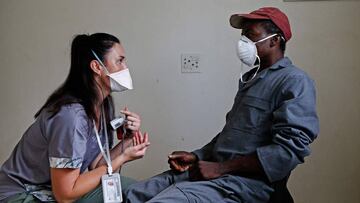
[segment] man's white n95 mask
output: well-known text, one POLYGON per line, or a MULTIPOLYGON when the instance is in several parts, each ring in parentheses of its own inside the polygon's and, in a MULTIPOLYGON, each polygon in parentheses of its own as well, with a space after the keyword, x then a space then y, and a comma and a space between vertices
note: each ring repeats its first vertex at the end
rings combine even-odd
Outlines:
POLYGON ((266 40, 277 35, 278 34, 273 34, 271 35, 266 37, 255 42, 252 41, 244 35, 241 35, 241 37, 237 44, 237 55, 241 62, 250 68, 250 70, 256 67, 257 69, 255 73, 253 75, 248 81, 243 81, 242 75, 245 73, 241 73, 241 77, 240 78, 241 82, 245 83, 251 81, 256 75, 260 67, 260 59, 257 53, 256 43, 258 43, 266 40), (255 64, 256 60, 257 58, 259 62, 256 66, 255 64))
POLYGON ((237 55, 241 62, 245 64, 250 67, 251 67, 255 64, 257 56, 257 49, 254 42, 253 42, 244 35, 241 35, 241 37, 237 45, 237 55))
POLYGON ((130 90, 133 89, 133 85, 131 76, 128 68, 124 65, 125 67, 125 69, 113 73, 109 73, 109 72, 106 67, 99 58, 96 53, 92 50, 93 55, 94 55, 97 60, 103 67, 107 75, 110 79, 110 84, 111 92, 121 92, 130 89, 130 90))

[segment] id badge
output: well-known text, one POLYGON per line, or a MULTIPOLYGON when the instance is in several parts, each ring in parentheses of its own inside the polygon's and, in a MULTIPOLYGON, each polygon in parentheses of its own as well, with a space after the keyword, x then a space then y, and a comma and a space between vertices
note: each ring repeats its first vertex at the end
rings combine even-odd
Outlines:
POLYGON ((118 203, 122 202, 122 195, 121 182, 119 173, 114 173, 110 176, 111 175, 103 175, 102 177, 102 181, 103 197, 104 203, 118 203))

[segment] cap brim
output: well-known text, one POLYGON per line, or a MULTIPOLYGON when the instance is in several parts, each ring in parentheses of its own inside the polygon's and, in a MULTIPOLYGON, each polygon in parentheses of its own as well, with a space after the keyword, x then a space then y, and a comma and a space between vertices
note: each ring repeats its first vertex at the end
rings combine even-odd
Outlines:
POLYGON ((242 29, 243 28, 243 24, 244 20, 249 19, 269 19, 269 17, 259 15, 255 14, 235 14, 230 17, 230 22, 231 26, 238 29, 242 29))

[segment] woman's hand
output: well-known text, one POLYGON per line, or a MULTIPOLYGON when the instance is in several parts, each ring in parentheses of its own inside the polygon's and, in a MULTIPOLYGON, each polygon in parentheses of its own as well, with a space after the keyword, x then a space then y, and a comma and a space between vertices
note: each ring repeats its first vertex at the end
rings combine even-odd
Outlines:
POLYGON ((141 124, 141 120, 139 115, 128 110, 126 106, 121 112, 121 113, 125 115, 127 121, 125 125, 125 128, 133 131, 134 132, 139 131, 140 129, 141 124))
POLYGON ((134 134, 133 139, 132 137, 133 146, 127 147, 122 155, 124 156, 126 161, 130 161, 141 158, 145 155, 146 150, 150 144, 148 136, 148 135, 145 131, 144 135, 140 132, 142 131, 135 131, 134 134))

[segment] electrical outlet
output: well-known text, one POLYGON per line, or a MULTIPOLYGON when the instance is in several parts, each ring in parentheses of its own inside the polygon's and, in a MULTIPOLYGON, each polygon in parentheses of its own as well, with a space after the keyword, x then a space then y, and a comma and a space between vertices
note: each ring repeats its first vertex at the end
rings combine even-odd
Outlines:
POLYGON ((200 64, 200 54, 181 54, 181 72, 184 73, 201 73, 200 64))

